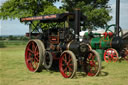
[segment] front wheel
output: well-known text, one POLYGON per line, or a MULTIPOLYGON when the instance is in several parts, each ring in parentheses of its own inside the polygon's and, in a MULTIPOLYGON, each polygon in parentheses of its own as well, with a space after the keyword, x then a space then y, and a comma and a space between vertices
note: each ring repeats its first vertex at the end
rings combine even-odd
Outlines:
POLYGON ((76 73, 77 69, 77 62, 76 57, 72 51, 67 50, 65 51, 61 54, 61 56, 59 62, 59 68, 60 72, 64 78, 73 78, 76 73))
POLYGON ((100 73, 101 67, 101 62, 99 54, 94 50, 91 50, 88 55, 87 60, 86 58, 85 71, 88 76, 96 76, 100 73))
POLYGON ((113 61, 113 62, 117 62, 119 58, 118 56, 118 52, 114 49, 112 48, 108 48, 104 53, 104 58, 105 62, 108 62, 106 63, 113 61))
POLYGON ((42 67, 43 59, 45 52, 45 50, 43 42, 37 39, 33 39, 35 40, 30 40, 27 45, 26 47, 25 54, 25 62, 27 67, 29 71, 34 72, 38 72, 42 71, 42 67))

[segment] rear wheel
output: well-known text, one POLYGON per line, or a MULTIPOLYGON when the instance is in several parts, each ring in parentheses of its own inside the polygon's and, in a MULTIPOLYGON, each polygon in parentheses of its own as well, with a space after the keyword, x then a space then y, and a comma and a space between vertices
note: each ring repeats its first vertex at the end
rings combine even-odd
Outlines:
POLYGON ((128 49, 126 48, 124 48, 123 51, 123 56, 121 56, 125 58, 124 59, 128 61, 128 49))
POLYGON ((43 61, 44 59, 44 64, 43 64, 46 69, 50 69, 52 65, 53 61, 53 57, 51 53, 47 51, 46 50, 44 58, 43 61))
POLYGON ((64 51, 61 55, 59 62, 59 69, 61 73, 64 78, 73 78, 76 73, 77 69, 77 61, 75 56, 73 52, 68 50, 66 51, 64 51))
POLYGON ((101 62, 99 54, 94 50, 91 50, 88 55, 87 59, 86 60, 85 71, 88 76, 96 76, 100 73, 101 67, 101 62))
POLYGON ((37 39, 33 40, 30 40, 27 45, 26 47, 25 54, 25 62, 27 67, 29 71, 34 72, 38 72, 42 71, 42 67, 43 59, 45 52, 45 50, 43 42, 37 39))
POLYGON ((118 56, 118 53, 115 49, 111 48, 107 49, 104 53, 104 60, 107 62, 112 62, 110 61, 117 62, 119 58, 118 56))

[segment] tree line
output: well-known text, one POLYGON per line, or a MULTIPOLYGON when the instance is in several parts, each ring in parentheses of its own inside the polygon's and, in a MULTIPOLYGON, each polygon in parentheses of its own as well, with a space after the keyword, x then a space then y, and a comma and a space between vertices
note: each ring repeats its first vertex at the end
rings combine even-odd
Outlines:
POLYGON ((29 38, 25 36, 16 36, 10 35, 8 36, 0 36, 0 40, 29 40, 29 38))

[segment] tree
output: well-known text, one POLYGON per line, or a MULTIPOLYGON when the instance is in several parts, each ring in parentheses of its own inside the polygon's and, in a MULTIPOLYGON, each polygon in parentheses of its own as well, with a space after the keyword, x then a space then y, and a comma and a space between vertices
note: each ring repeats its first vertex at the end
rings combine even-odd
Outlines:
POLYGON ((0 9, 0 19, 4 19, 3 20, 10 18, 11 19, 19 18, 18 19, 22 17, 33 16, 37 16, 42 14, 46 14, 59 13, 63 12, 65 10, 60 9, 62 10, 56 8, 53 4, 52 2, 54 1, 51 0, 9 0, 4 3, 3 4, 0 9))
MULTIPOLYGON (((53 1, 54 2, 56 1, 48 0, 9 0, 4 3, 3 4, 0 9, 0 19, 1 19, 5 20, 9 18, 12 19, 16 19, 16 18, 20 19, 21 17, 36 16, 49 14, 53 14, 65 12, 64 11, 63 9, 59 9, 53 5, 53 1)), ((44 27, 47 27, 47 24, 43 24, 41 27, 46 29, 48 29, 44 27)), ((38 21, 34 21, 35 26, 37 25, 38 21)), ((33 31, 35 27, 32 27, 33 31)))
MULTIPOLYGON (((12 19, 18 18, 18 19, 22 17, 32 16, 39 15, 49 14, 60 13, 64 12, 66 10, 66 11, 68 11, 72 12, 74 8, 80 8, 82 12, 86 17, 87 15, 87 20, 85 20, 85 27, 83 30, 87 29, 86 28, 91 29, 100 27, 104 28, 104 26, 108 24, 106 23, 111 20, 111 18, 113 17, 109 16, 109 11, 110 13, 111 9, 109 9, 107 4, 109 0, 62 0, 63 6, 60 8, 64 8, 62 9, 57 9, 53 4, 55 2, 60 0, 9 0, 7 1, 1 6, 0 11, 0 19, 4 19, 4 20, 9 18, 12 19), (64 11, 63 9, 64 9, 65 9, 64 11)), ((45 27, 45 26, 46 25, 42 26, 45 27)), ((35 23, 37 23, 36 21, 35 23)))
POLYGON ((109 13, 111 10, 108 6, 107 4, 109 0, 62 0, 63 4, 64 3, 62 7, 69 11, 73 11, 73 9, 78 8, 80 8, 84 15, 87 16, 87 20, 85 20, 85 28, 83 29, 89 28, 87 29, 100 28, 98 27, 104 28, 108 21, 110 21, 112 17, 109 15, 109 13))

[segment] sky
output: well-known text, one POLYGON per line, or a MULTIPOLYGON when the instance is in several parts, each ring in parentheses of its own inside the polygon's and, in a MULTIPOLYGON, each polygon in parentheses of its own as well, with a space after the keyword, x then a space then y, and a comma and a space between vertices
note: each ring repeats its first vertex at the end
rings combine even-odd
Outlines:
MULTIPOLYGON (((20 22, 18 19, 12 20, 9 19, 7 20, 2 21, 4 20, 0 20, 0 35, 25 35, 26 32, 28 32, 29 28, 28 26, 21 23, 20 22)), ((128 0, 120 0, 120 24, 121 28, 126 29, 128 29, 128 0)), ((111 6, 112 10, 113 11, 109 14, 114 17, 112 19, 109 23, 108 21, 108 24, 115 24, 115 11, 116 7, 115 9, 116 5, 116 0, 110 0, 108 4, 110 5, 108 6, 111 6)), ((61 3, 59 2, 55 3, 54 5, 58 7, 61 6, 61 3)), ((7 0, 0 0, 0 5, 1 7, 2 3, 6 1, 7 0)))

